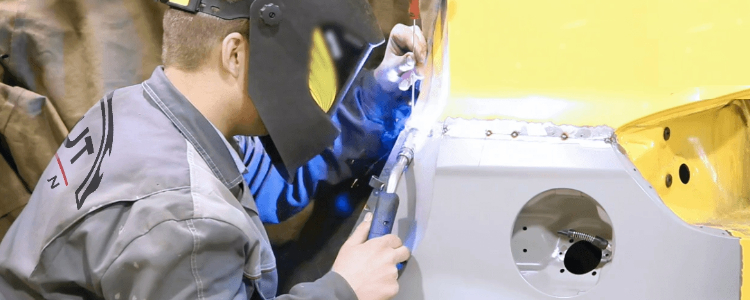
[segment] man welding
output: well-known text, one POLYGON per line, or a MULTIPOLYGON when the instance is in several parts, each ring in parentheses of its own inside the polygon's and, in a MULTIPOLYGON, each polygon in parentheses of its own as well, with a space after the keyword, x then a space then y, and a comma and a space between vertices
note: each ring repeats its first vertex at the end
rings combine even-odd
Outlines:
MULTIPOLYGON (((285 1, 255 0, 173 0, 164 18, 163 67, 157 67, 151 78, 141 84, 109 92, 83 116, 48 165, 28 204, 0 244, 0 292, 5 299, 274 299, 277 286, 276 263, 253 196, 253 190, 243 178, 267 176, 271 169, 262 162, 272 162, 279 177, 290 182, 326 177, 309 175, 310 159, 327 152, 335 162, 370 151, 364 142, 358 152, 333 142, 385 132, 374 128, 392 126, 392 111, 402 104, 382 100, 414 83, 398 86, 406 72, 419 69, 426 56, 423 36, 418 34, 417 43, 410 43, 412 30, 400 25, 392 32, 385 60, 374 72, 358 72, 372 49, 384 41, 366 1, 348 0, 285 1), (244 163, 233 136, 257 136, 265 151, 254 160, 254 139, 242 138, 244 163), (332 118, 342 125, 341 137, 332 118)), ((370 222, 363 222, 341 249, 331 271, 315 282, 299 284, 277 299, 388 299, 398 292, 396 264, 407 259, 410 253, 393 234, 366 241, 370 222)), ((321 172, 345 172, 338 163, 321 172)), ((376 148, 379 135, 369 139, 376 148)))

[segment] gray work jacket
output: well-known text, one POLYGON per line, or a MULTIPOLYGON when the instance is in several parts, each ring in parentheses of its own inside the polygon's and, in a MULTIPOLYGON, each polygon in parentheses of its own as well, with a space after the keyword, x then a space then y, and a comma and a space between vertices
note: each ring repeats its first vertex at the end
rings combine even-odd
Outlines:
MULTIPOLYGON (((239 159, 231 154, 227 140, 173 87, 159 66, 150 78, 141 84, 116 90, 99 101, 75 126, 43 173, 27 205, 0 244, 0 293, 6 299, 113 299, 117 300, 196 299, 273 299, 276 293, 277 279, 275 259, 266 233, 259 218, 254 200, 241 174, 239 159)), ((280 299, 356 299, 354 292, 340 275, 330 272, 317 281, 298 285, 280 299)))

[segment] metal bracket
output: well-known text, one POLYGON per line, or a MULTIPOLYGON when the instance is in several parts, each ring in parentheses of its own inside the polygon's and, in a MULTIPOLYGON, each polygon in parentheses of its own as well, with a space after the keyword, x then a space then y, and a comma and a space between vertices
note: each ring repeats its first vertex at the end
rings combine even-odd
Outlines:
POLYGON ((381 181, 378 177, 373 175, 370 180, 368 185, 377 190, 381 190, 384 188, 385 184, 385 182, 381 181))

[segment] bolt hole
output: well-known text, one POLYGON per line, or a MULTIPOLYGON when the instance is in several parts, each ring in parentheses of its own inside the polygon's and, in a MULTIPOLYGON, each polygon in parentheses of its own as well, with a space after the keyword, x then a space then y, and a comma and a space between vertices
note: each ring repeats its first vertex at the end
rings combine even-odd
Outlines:
POLYGON ((669 127, 665 127, 663 135, 663 137, 665 141, 669 140, 670 136, 671 136, 671 132, 669 127))
POLYGON ((523 230, 526 231, 527 229, 527 227, 523 227, 523 230))
POLYGON ((526 253, 527 251, 527 249, 523 249, 523 252, 526 253))
POLYGON ((665 183, 667 188, 671 187, 672 183, 672 176, 671 174, 667 174, 665 179, 665 183))
POLYGON ((593 273, 592 271, 592 276, 596 276, 597 272, 595 270, 593 273))
POLYGON ((571 243, 575 242, 573 241, 575 240, 571 238, 569 241, 571 243))
POLYGON ((564 273, 565 270, 564 269, 560 269, 560 273, 564 273))
POLYGON ((690 171, 687 165, 686 164, 682 164, 679 169, 679 173, 680 179, 683 184, 687 184, 689 182, 690 178, 690 171))

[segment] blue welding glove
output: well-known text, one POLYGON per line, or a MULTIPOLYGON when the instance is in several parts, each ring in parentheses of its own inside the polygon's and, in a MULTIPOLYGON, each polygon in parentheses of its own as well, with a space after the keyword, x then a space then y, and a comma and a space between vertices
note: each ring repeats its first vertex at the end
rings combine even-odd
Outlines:
MULTIPOLYGON (((287 183, 273 166, 261 143, 254 137, 239 136, 235 137, 240 149, 240 154, 248 170, 244 177, 256 201, 260 217, 264 223, 277 224, 297 214, 308 205, 311 199, 322 194, 333 203, 334 214, 343 217, 351 215, 355 199, 346 191, 340 190, 342 184, 357 178, 365 185, 370 176, 379 174, 405 123, 411 112, 408 103, 412 93, 397 90, 386 92, 374 77, 372 71, 362 70, 332 118, 333 122, 341 131, 333 146, 311 160, 296 171, 297 180, 291 184, 287 183)), ((418 81, 416 91, 418 96, 420 85, 418 81)))

